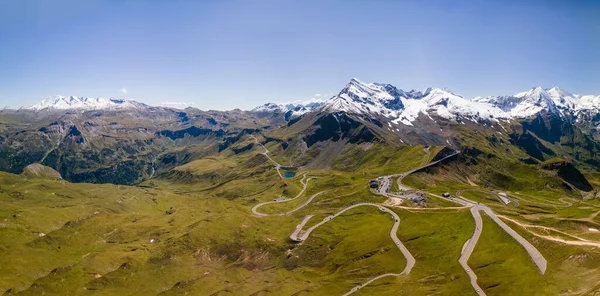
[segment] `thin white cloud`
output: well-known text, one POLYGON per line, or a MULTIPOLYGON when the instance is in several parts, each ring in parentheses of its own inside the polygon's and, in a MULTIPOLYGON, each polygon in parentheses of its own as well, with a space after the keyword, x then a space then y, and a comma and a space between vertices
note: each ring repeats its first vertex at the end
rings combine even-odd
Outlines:
POLYGON ((122 88, 120 91, 121 93, 126 94, 127 94, 127 89, 126 88, 122 88))
POLYGON ((316 97, 320 97, 324 95, 322 94, 318 93, 314 95, 316 97))
POLYGON ((194 105, 194 103, 192 102, 185 102, 169 101, 165 101, 160 103, 161 106, 165 106, 177 108, 180 107, 189 107, 194 105))

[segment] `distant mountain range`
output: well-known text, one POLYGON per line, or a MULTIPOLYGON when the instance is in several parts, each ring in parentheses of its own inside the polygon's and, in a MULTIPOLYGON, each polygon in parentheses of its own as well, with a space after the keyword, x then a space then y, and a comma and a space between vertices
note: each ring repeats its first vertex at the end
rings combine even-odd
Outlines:
POLYGON ((290 160, 302 165, 326 168, 334 164, 337 158, 356 145, 379 143, 394 147, 409 145, 445 146, 453 150, 463 150, 467 153, 494 155, 507 154, 513 160, 531 165, 559 157, 580 167, 600 169, 600 96, 576 95, 555 87, 550 89, 536 88, 510 96, 492 96, 467 99, 445 89, 433 88, 405 91, 389 84, 365 83, 353 78, 339 93, 327 99, 280 104, 268 103, 250 110, 204 111, 195 108, 177 109, 151 106, 131 100, 55 96, 28 108, 0 111, 0 170, 19 173, 28 165, 37 162, 55 169, 67 180, 79 182, 134 184, 200 157, 231 149, 232 153, 241 153, 251 146, 238 143, 246 134, 261 133, 271 141, 277 141, 290 160))
POLYGON ((103 98, 92 98, 72 96, 64 97, 66 96, 55 96, 42 100, 39 104, 26 108, 27 109, 38 111, 45 110, 66 110, 79 109, 88 110, 111 109, 128 109, 145 107, 145 104, 130 100, 126 100, 111 98, 107 99, 103 98))
POLYGON ((270 103, 257 107, 252 111, 293 112, 298 115, 309 112, 321 107, 325 110, 334 111, 340 111, 355 114, 372 114, 383 115, 393 120, 394 123, 402 123, 410 126, 420 114, 429 115, 435 115, 448 119, 462 118, 472 120, 482 119, 495 121, 503 119, 517 119, 530 117, 541 112, 556 114, 563 117, 584 118, 590 114, 596 115, 600 107, 600 95, 580 95, 572 94, 557 87, 546 89, 538 86, 528 91, 519 93, 515 95, 478 97, 469 100, 446 89, 434 88, 428 88, 423 91, 405 91, 389 84, 373 83, 364 83, 354 78, 339 93, 328 100, 313 102, 309 105, 286 105, 270 103))
MULTIPOLYGON (((336 95, 330 98, 297 103, 267 103, 249 111, 257 113, 284 113, 289 118, 299 116, 319 108, 333 112, 340 111, 355 114, 373 114, 382 115, 397 123, 412 125, 420 113, 428 116, 435 115, 448 119, 487 120, 491 121, 526 118, 541 112, 546 112, 574 120, 585 120, 596 116, 600 107, 600 95, 577 95, 556 87, 545 89, 539 86, 527 91, 513 95, 478 97, 467 99, 448 90, 437 88, 428 88, 422 91, 405 91, 389 84, 375 83, 364 83, 354 78, 336 95)), ((78 97, 74 96, 54 96, 26 109, 37 111, 48 110, 75 110, 127 109, 148 107, 148 105, 131 100, 78 97)))

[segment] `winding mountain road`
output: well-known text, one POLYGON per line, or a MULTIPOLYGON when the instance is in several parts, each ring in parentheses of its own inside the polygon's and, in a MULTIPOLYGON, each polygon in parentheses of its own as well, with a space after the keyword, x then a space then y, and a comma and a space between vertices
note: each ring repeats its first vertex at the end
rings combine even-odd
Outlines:
POLYGON ((313 215, 306 216, 302 222, 295 229, 290 236, 290 239, 297 242, 301 242, 307 239, 312 232, 319 227, 337 217, 347 211, 362 206, 371 206, 379 208, 380 210, 389 214, 393 217, 394 223, 390 232, 390 237, 400 251, 406 259, 406 264, 404 270, 400 273, 388 273, 377 276, 360 285, 355 287, 345 294, 343 295, 349 295, 353 293, 375 281, 384 277, 393 276, 399 276, 410 273, 416 262, 416 261, 410 252, 397 237, 397 233, 400 221, 399 216, 393 211, 379 204, 369 203, 359 203, 345 208, 333 215, 325 217, 322 221, 305 230, 302 230, 305 225, 313 215))
POLYGON ((400 191, 407 191, 412 190, 414 189, 402 184, 402 180, 407 176, 415 172, 430 166, 432 166, 451 157, 458 155, 461 152, 457 151, 454 153, 449 155, 438 160, 421 166, 413 170, 395 175, 388 176, 393 178, 396 177, 398 178, 397 183, 398 187, 400 191))
POLYGON ((568 200, 574 201, 578 203, 593 207, 600 208, 600 205, 591 204, 583 200, 579 200, 571 197, 565 197, 557 199, 560 203, 545 201, 535 201, 521 197, 513 195, 509 195, 513 198, 511 200, 518 203, 518 200, 524 201, 528 203, 537 205, 546 206, 550 206, 558 209, 572 207, 574 204, 568 200))
MULTIPOLYGON (((475 222, 475 228, 472 236, 464 244, 458 261, 468 275, 472 286, 476 293, 481 296, 486 295, 477 282, 477 275, 470 269, 468 262, 482 233, 483 227, 483 221, 479 211, 484 211, 490 218, 514 239, 523 246, 542 274, 546 271, 547 261, 535 247, 507 225, 487 206, 472 201, 460 195, 467 190, 474 190, 496 196, 500 201, 504 203, 503 199, 496 192, 479 189, 465 189, 457 192, 455 197, 445 198, 436 194, 428 193, 429 195, 457 203, 464 207, 469 207, 475 222)), ((358 203, 345 208, 334 214, 326 217, 320 222, 305 230, 305 226, 314 215, 307 215, 289 236, 291 241, 302 242, 306 240, 314 230, 349 210, 363 206, 373 206, 391 215, 394 219, 394 223, 390 232, 390 237, 407 261, 404 270, 400 273, 388 273, 377 276, 353 288, 345 295, 349 295, 363 288, 373 282, 384 277, 404 275, 410 273, 416 262, 409 250, 404 246, 397 236, 400 219, 396 213, 380 204, 370 203, 358 203)), ((398 186, 401 191, 407 191, 413 189, 402 184, 403 178, 415 172, 443 161, 460 153, 458 151, 443 158, 410 171, 399 174, 380 177, 381 183, 376 193, 387 196, 392 183, 392 178, 398 177, 398 186)), ((261 207, 268 204, 282 203, 294 200, 303 194, 307 187, 308 182, 314 178, 306 179, 306 173, 301 180, 303 188, 297 196, 291 199, 281 198, 277 200, 258 204, 252 208, 252 212, 259 216, 283 216, 296 212, 309 204, 318 196, 325 191, 319 192, 310 197, 305 203, 296 208, 285 213, 277 214, 267 214, 257 211, 261 207)), ((261 145, 266 150, 262 154, 274 163, 279 175, 283 178, 280 172, 281 165, 268 156, 269 151, 253 137, 257 144, 261 145)), ((504 199, 512 201, 518 207, 518 202, 503 195, 504 199)), ((569 203, 560 199, 564 203, 569 203)))
MULTIPOLYGON (((530 243, 501 220, 498 217, 488 206, 471 201, 459 194, 465 190, 457 191, 457 196, 462 200, 461 204, 464 204, 464 202, 471 203, 471 213, 475 221, 476 227, 473 235, 465 244, 459 260, 460 263, 470 276, 472 285, 479 295, 486 295, 476 283, 477 277, 469 268, 467 262, 470 257, 482 231, 482 220, 479 212, 483 211, 499 226, 521 245, 527 252, 534 263, 542 274, 545 273, 547 266, 547 261, 539 251, 530 243)), ((496 194, 494 192, 477 189, 479 191, 490 194, 496 194)))
POLYGON ((462 197, 461 194, 466 191, 471 191, 483 193, 492 195, 498 199, 502 204, 507 205, 509 204, 504 201, 504 199, 505 199, 511 202, 517 207, 519 206, 519 202, 515 199, 511 198, 507 195, 505 194, 501 195, 502 192, 490 191, 477 188, 467 188, 469 189, 465 189, 457 191, 456 195, 462 197))
POLYGON ((252 212, 257 215, 262 217, 273 216, 283 216, 291 214, 305 207, 312 202, 312 200, 326 191, 322 191, 317 193, 313 195, 303 204, 287 212, 278 214, 268 214, 257 211, 261 207, 269 204, 273 204, 289 202, 295 200, 301 196, 302 196, 306 189, 308 185, 308 181, 312 180, 317 178, 312 177, 305 180, 306 173, 301 180, 301 183, 303 186, 302 190, 293 198, 290 199, 282 197, 276 200, 260 203, 256 205, 252 208, 252 212))
POLYGON ((281 172, 281 167, 283 166, 271 158, 271 157, 267 154, 271 152, 261 143, 252 135, 250 135, 254 140, 256 144, 260 145, 265 151, 260 154, 262 154, 266 157, 272 162, 274 163, 275 167, 280 178, 280 179, 284 179, 284 177, 281 172))
POLYGON ((424 147, 423 150, 426 154, 426 157, 423 161, 421 165, 421 166, 425 166, 429 161, 430 157, 431 157, 430 148, 428 145, 425 149, 424 147))
POLYGON ((461 252, 461 255, 458 261, 466 272, 470 278, 471 285, 475 290, 477 294, 482 296, 486 295, 483 291, 478 285, 477 280, 477 275, 472 271, 468 265, 468 261, 477 243, 482 232, 483 227, 483 223, 479 210, 475 207, 471 207, 471 210, 470 210, 475 222, 475 229, 471 238, 465 242, 461 252))
MULTIPOLYGON (((477 283, 477 276, 468 265, 468 261, 478 241, 483 229, 483 222, 479 211, 484 211, 490 218, 522 246, 528 253, 531 258, 542 274, 546 273, 547 261, 539 251, 531 244, 502 221, 497 216, 490 208, 485 205, 472 201, 462 196, 461 193, 468 190, 473 190, 493 195, 501 202, 506 205, 503 198, 512 202, 518 207, 519 202, 504 195, 502 197, 496 192, 479 189, 467 189, 456 192, 456 197, 447 198, 431 193, 427 193, 433 196, 451 201, 470 208, 470 210, 475 222, 475 229, 471 238, 464 243, 459 262, 469 276, 473 288, 478 295, 486 295, 477 283)), ((407 172, 396 175, 384 176, 381 183, 382 185, 378 190, 378 194, 386 195, 389 191, 391 178, 398 176, 397 182, 399 190, 403 191, 414 190, 401 182, 407 176, 426 167, 434 165, 448 158, 456 155, 461 152, 457 152, 443 158, 407 172)))

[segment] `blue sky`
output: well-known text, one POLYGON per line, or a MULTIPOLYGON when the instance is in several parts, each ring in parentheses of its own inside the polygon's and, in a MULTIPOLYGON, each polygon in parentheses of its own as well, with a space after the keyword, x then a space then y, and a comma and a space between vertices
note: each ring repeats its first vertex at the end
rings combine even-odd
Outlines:
POLYGON ((266 102, 281 102, 310 99, 316 94, 332 94, 338 91, 353 77, 369 82, 390 83, 404 89, 422 89, 429 86, 446 87, 463 96, 512 94, 540 85, 547 87, 558 86, 575 93, 600 94, 600 1, 335 1, 331 0, 307 1, 152 0, 56 1, 8 0, 0 2, 0 106, 30 106, 51 95, 69 95, 133 99, 154 105, 164 102, 188 102, 201 109, 251 108, 266 102))

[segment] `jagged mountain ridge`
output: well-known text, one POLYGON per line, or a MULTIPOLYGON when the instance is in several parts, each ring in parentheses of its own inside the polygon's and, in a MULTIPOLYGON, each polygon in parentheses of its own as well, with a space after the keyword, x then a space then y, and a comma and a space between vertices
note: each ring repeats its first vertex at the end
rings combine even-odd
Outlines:
MULTIPOLYGON (((527 91, 512 95, 478 97, 467 99, 448 90, 437 88, 428 88, 423 91, 405 91, 390 84, 374 83, 364 83, 354 77, 338 94, 327 100, 321 99, 312 99, 305 102, 285 103, 281 104, 267 103, 249 111, 260 114, 284 114, 287 120, 321 108, 334 112, 340 111, 357 114, 378 114, 392 119, 396 122, 411 126, 420 113, 428 116, 435 115, 449 119, 462 118, 472 120, 520 119, 533 117, 537 113, 544 112, 557 115, 573 121, 588 121, 597 116, 600 105, 600 95, 577 95, 556 87, 545 89, 539 86, 527 91)), ((37 111, 48 110, 109 110, 142 108, 151 106, 134 101, 112 98, 92 98, 72 96, 53 96, 25 109, 37 111)))
POLYGON ((163 170, 207 154, 216 153, 232 144, 235 138, 246 129, 254 130, 270 123, 250 116, 248 112, 237 110, 224 112, 220 111, 203 111, 192 108, 181 110, 157 107, 146 106, 141 108, 76 109, 8 110, 0 110, 0 170, 19 174, 28 164, 37 163, 51 167, 57 171, 67 180, 75 182, 134 184, 159 173, 163 170))
POLYGON ((115 109, 133 109, 146 107, 147 105, 135 101, 112 98, 93 98, 73 96, 54 96, 42 100, 39 104, 26 108, 27 109, 36 111, 47 110, 73 110, 77 109, 86 110, 115 109))
POLYGON ((340 93, 323 104, 322 109, 329 111, 341 111, 359 115, 379 114, 391 119, 393 123, 400 123, 412 126, 421 113, 429 116, 434 115, 447 119, 460 121, 459 117, 473 121, 481 119, 495 121, 499 118, 509 118, 502 112, 493 106, 473 102, 465 99, 447 90, 436 88, 428 88, 422 92, 413 90, 406 92, 389 84, 372 83, 366 84, 354 78, 340 93))
POLYGON ((514 118, 527 118, 541 112, 546 112, 563 117, 576 116, 583 115, 583 113, 590 112, 596 114, 600 105, 600 96, 588 95, 580 95, 574 94, 556 87, 549 89, 545 89, 538 86, 528 91, 519 93, 513 96, 482 97, 474 98, 473 101, 490 104, 500 109, 509 114, 514 118))
POLYGON ((476 156, 482 153, 488 156, 506 154, 518 161, 529 163, 539 163, 555 157, 561 157, 586 167, 600 168, 600 163, 596 160, 600 155, 600 143, 595 132, 600 122, 595 116, 597 101, 594 96, 573 95, 559 88, 545 89, 539 87, 511 96, 479 98, 468 100, 446 89, 428 88, 423 91, 405 91, 389 84, 373 83, 367 84, 353 78, 340 92, 313 110, 287 122, 287 128, 274 131, 273 136, 286 142, 286 146, 295 147, 295 155, 328 155, 318 164, 325 166, 350 144, 383 142, 387 145, 419 145, 446 146, 456 150, 475 151, 476 156), (573 114, 591 119, 586 121, 578 119, 573 114))
POLYGON ((315 102, 309 107, 268 103, 252 110, 256 112, 287 112, 291 111, 297 116, 319 109, 331 112, 340 111, 355 114, 373 114, 386 116, 395 122, 410 125, 422 114, 429 116, 436 116, 458 121, 465 119, 473 121, 482 120, 492 121, 530 118, 541 112, 553 114, 578 121, 584 121, 596 116, 600 107, 600 96, 572 94, 557 87, 546 89, 538 86, 530 90, 513 95, 478 97, 467 99, 448 90, 437 88, 428 88, 423 91, 405 91, 389 84, 375 83, 364 83, 354 77, 338 94, 323 102, 315 102))
POLYGON ((304 102, 284 103, 283 104, 269 103, 253 108, 251 112, 259 114, 284 114, 287 119, 303 115, 304 114, 313 111, 324 103, 326 101, 323 99, 312 99, 304 102))
MULTIPOLYGON (((184 163, 207 153, 217 153, 238 140, 244 129, 258 131, 296 150, 299 160, 323 159, 322 164, 328 164, 346 144, 381 143, 394 146, 419 144, 450 147, 457 150, 479 147, 481 143, 468 139, 478 135, 487 135, 480 141, 489 141, 494 145, 511 145, 524 152, 515 158, 524 159, 531 158, 538 162, 554 157, 562 157, 600 168, 600 162, 595 161, 600 153, 600 145, 593 134, 596 124, 593 106, 600 100, 593 96, 573 95, 557 88, 546 90, 539 88, 512 96, 479 98, 471 101, 444 89, 428 88, 422 91, 405 91, 389 84, 372 83, 366 84, 353 78, 338 94, 329 99, 287 104, 266 104, 249 111, 240 110, 207 112, 195 109, 177 110, 140 104, 140 108, 115 108, 96 105, 97 109, 88 109, 72 104, 73 109, 50 108, 51 103, 40 109, 6 110, 1 113, 8 120, 0 139, 0 154, 5 157, 0 162, 0 169, 18 173, 27 165, 37 162, 53 167, 69 181, 114 182, 106 174, 115 170, 132 177, 124 183, 131 184, 155 175, 155 171, 184 163), (580 127, 584 123, 564 110, 574 110, 589 118, 588 131, 580 127), (511 114, 513 109, 539 112, 527 119, 519 118, 511 114), (528 104, 538 108, 523 108, 528 104)), ((495 150, 486 153, 509 153, 509 150, 495 150)))

